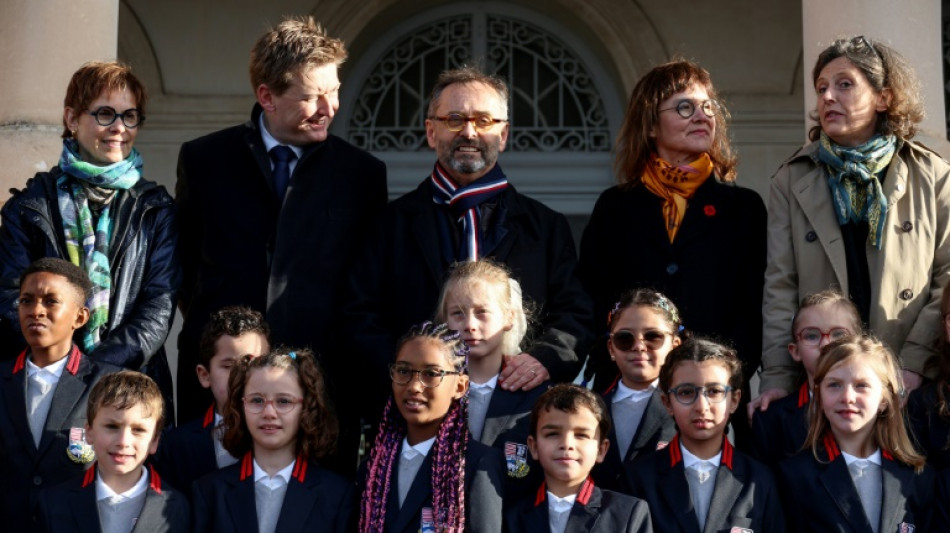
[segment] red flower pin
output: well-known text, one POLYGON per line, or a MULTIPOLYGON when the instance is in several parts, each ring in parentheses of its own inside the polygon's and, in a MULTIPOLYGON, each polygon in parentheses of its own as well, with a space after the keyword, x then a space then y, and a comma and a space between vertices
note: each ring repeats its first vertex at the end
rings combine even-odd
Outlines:
POLYGON ((704 213, 707 217, 711 217, 716 215, 716 209, 714 205, 708 205, 704 206, 704 213))

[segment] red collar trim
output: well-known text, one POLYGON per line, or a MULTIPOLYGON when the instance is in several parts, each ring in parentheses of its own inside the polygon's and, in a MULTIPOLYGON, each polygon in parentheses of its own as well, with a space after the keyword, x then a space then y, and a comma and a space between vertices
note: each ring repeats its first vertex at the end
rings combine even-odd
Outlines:
POLYGON ((799 390, 798 401, 797 407, 802 408, 808 404, 810 399, 807 380, 806 383, 803 383, 799 390))
POLYGON ((721 453, 721 463, 727 466, 731 470, 733 470, 733 459, 734 449, 732 445, 728 439, 724 438, 721 453))
MULTIPOLYGON (((77 374, 82 357, 82 353, 75 344, 73 345, 68 355, 68 359, 65 368, 70 374, 75 375, 77 374)), ((21 371, 25 368, 27 353, 29 349, 27 348, 22 351, 17 358, 12 371, 14 375, 21 371)))
POLYGON ((96 476, 97 466, 97 462, 93 462, 91 466, 85 470, 82 485, 83 489, 94 482, 96 476))
MULTIPOLYGON (((589 504, 590 499, 592 496, 595 485, 591 477, 589 475, 583 483, 578 493, 575 501, 585 506, 589 504)), ((546 483, 542 482, 537 492, 534 504, 535 507, 539 506, 546 501, 546 483)))
POLYGON ((161 483, 161 478, 152 465, 149 465, 149 484, 151 489, 158 494, 162 494, 161 483))
POLYGON ((546 499, 546 483, 542 482, 538 490, 536 495, 536 499, 534 505, 536 507, 542 504, 546 499))
POLYGON ((305 480, 308 467, 308 462, 306 458, 299 454, 296 459, 295 466, 292 473, 292 477, 297 479, 299 482, 303 483, 305 480))
POLYGON ((252 452, 248 451, 242 459, 241 464, 240 477, 240 481, 243 481, 249 477, 253 478, 253 459, 252 452))
POLYGON ((614 391, 616 388, 622 377, 623 376, 618 374, 618 375, 613 381, 605 390, 603 394, 606 395, 614 391))
POLYGON ((213 423, 215 411, 214 410, 214 403, 209 407, 205 414, 203 421, 202 428, 206 428, 213 423))
POLYGON ((881 449, 882 457, 888 460, 894 461, 893 455, 887 450, 881 449))
POLYGON ((833 461, 842 454, 833 435, 830 431, 824 435, 823 442, 829 461, 833 461))
POLYGON ((670 468, 675 467, 678 463, 682 461, 682 453, 680 449, 678 433, 670 442, 667 447, 669 451, 670 459, 670 468))

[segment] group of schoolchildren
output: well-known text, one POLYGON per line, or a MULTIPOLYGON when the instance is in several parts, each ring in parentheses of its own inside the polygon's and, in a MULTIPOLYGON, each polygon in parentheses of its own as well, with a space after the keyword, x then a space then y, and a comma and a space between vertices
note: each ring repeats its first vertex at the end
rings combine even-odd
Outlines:
MULTIPOLYGON (((198 377, 215 397, 204 416, 161 435, 165 418, 160 390, 147 375, 92 362, 72 342, 73 332, 87 323, 90 282, 83 271, 63 260, 48 258, 34 262, 22 275, 18 311, 28 348, 14 360, 0 363, 0 496, 6 509, 3 531, 102 531, 106 533, 154 531, 286 532, 299 531, 428 532, 807 531, 948 531, 949 475, 934 472, 950 463, 950 406, 947 402, 950 356, 940 361, 941 378, 910 396, 910 431, 905 423, 900 367, 891 351, 863 331, 855 305, 832 290, 805 297, 792 324, 790 354, 803 368, 801 389, 754 416, 755 447, 747 453, 735 449, 729 438, 729 421, 739 405, 743 370, 733 348, 689 335, 674 303, 656 291, 640 289, 624 294, 609 316, 608 350, 618 375, 601 377, 603 396, 579 385, 546 383, 530 391, 506 391, 496 384, 507 357, 520 354, 529 323, 519 284, 501 266, 485 260, 457 264, 445 284, 433 322, 416 327, 401 339, 389 369, 393 388, 370 450, 353 483, 320 462, 333 452, 339 431, 319 362, 309 350, 268 346, 268 327, 259 313, 237 306, 215 312, 201 339, 198 377)), ((950 291, 945 291, 944 314, 950 311, 950 291)))

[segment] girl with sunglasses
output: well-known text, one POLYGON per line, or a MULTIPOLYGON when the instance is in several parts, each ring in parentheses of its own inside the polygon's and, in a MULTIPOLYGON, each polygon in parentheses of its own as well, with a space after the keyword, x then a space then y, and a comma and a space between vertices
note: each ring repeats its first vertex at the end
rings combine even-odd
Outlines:
POLYGON ((773 407, 765 411, 755 411, 752 424, 755 457, 774 468, 778 462, 799 452, 804 445, 808 427, 808 410, 814 383, 814 377, 821 349, 832 342, 860 334, 863 330, 860 314, 854 303, 837 290, 831 289, 808 295, 802 299, 792 322, 792 340, 788 345, 788 351, 794 361, 800 364, 804 372, 797 393, 775 401, 773 407))
POLYGON ((359 478, 364 481, 359 511, 359 532, 364 533, 414 533, 419 531, 472 532, 500 532, 502 519, 502 459, 497 451, 470 437, 467 418, 467 397, 469 378, 465 373, 465 362, 468 349, 460 335, 443 324, 435 325, 428 322, 411 330, 399 343, 395 362, 390 367, 392 392, 385 409, 369 459, 362 467, 359 478))
POLYGON ((337 442, 338 424, 329 401, 324 373, 310 351, 278 348, 263 356, 244 355, 234 366, 229 377, 224 417, 225 433, 221 443, 232 456, 241 458, 239 462, 214 472, 196 481, 192 489, 194 532, 272 533, 282 531, 346 532, 352 508, 353 490, 352 483, 318 463, 332 452, 337 442))
POLYGON ((809 429, 804 450, 779 464, 778 475, 791 531, 854 531, 878 533, 901 531, 947 531, 941 528, 931 528, 931 518, 935 508, 944 506, 945 500, 934 499, 935 480, 934 471, 914 448, 906 429, 901 404, 903 389, 900 364, 889 349, 873 337, 859 336, 837 341, 823 348, 814 377, 813 400, 809 407, 809 429))
POLYGON ((610 332, 607 344, 610 357, 619 373, 604 393, 604 401, 610 408, 613 426, 607 437, 610 442, 604 461, 594 466, 592 476, 598 485, 610 490, 629 492, 629 484, 623 467, 644 454, 665 447, 675 435, 675 425, 662 403, 657 385, 660 372, 669 352, 681 343, 681 326, 678 308, 665 295, 649 289, 639 289, 625 293, 609 314, 608 323, 610 332))
POLYGON ((785 524, 776 485, 767 467, 734 448, 725 435, 730 416, 738 407, 741 394, 742 369, 735 350, 705 339, 687 338, 669 354, 660 372, 659 381, 664 406, 675 420, 678 434, 665 449, 651 453, 627 468, 634 496, 648 501, 655 531, 693 533, 697 531, 754 531, 785 532, 785 524))

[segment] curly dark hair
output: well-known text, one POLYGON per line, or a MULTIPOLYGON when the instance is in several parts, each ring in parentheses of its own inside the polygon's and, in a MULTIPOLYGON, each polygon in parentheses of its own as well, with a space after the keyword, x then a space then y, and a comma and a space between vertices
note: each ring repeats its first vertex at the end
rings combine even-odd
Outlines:
POLYGON ((69 284, 75 291, 78 298, 80 306, 85 306, 92 293, 92 284, 86 272, 79 267, 64 259, 53 257, 45 257, 33 261, 22 273, 19 280, 19 285, 22 286, 29 275, 36 273, 48 273, 61 276, 65 278, 69 284))
POLYGON ((225 405, 224 420, 225 432, 221 443, 232 456, 240 457, 253 450, 253 441, 247 428, 243 405, 244 392, 251 371, 268 368, 292 370, 297 376, 304 395, 296 445, 298 455, 313 459, 320 459, 328 456, 335 450, 339 429, 337 418, 326 390, 327 385, 325 375, 312 352, 306 349, 291 350, 285 347, 278 347, 267 354, 256 357, 249 355, 243 356, 234 366, 229 377, 227 401, 225 405))
POLYGON ((737 355, 736 350, 711 340, 700 337, 688 337, 668 354, 665 362, 660 371, 659 378, 659 386, 661 391, 668 391, 671 387, 675 370, 681 363, 692 362, 717 361, 724 365, 730 375, 728 385, 738 392, 742 386, 742 364, 737 355))
POLYGON ((225 335, 236 337, 250 333, 259 333, 265 340, 269 338, 270 328, 260 312, 244 306, 229 306, 212 313, 210 320, 204 327, 199 343, 198 358, 198 364, 209 369, 211 360, 215 354, 215 345, 218 339, 225 335))

